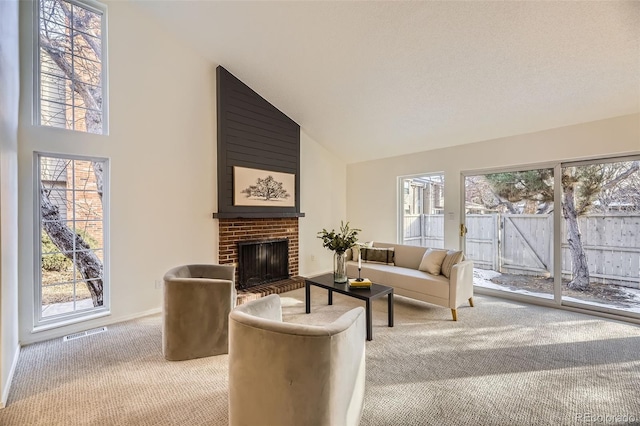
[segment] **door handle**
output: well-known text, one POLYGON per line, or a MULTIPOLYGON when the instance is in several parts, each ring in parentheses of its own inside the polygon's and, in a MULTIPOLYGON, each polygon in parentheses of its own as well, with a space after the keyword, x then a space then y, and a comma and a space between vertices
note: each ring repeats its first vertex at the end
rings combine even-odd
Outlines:
POLYGON ((464 224, 460 224, 460 236, 463 237, 466 235, 468 230, 464 224))

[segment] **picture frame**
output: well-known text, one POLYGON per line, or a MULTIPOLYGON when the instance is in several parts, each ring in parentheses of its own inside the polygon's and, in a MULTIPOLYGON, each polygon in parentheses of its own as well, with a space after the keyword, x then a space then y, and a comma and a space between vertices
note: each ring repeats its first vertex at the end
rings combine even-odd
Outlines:
POLYGON ((234 166, 233 169, 233 206, 294 207, 297 200, 295 200, 295 174, 234 166))

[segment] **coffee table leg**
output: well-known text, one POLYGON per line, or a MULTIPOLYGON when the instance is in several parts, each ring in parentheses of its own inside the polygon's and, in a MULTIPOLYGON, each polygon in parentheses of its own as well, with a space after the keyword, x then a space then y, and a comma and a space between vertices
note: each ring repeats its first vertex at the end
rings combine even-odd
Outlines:
POLYGON ((369 341, 373 340, 372 339, 372 309, 371 302, 368 298, 366 301, 366 326, 367 330, 366 335, 367 333, 366 339, 369 341))
POLYGON ((333 303, 333 291, 329 289, 328 292, 328 305, 332 305, 333 303))
POLYGON ((394 302, 393 304, 394 297, 393 293, 389 293, 388 296, 388 325, 389 327, 393 327, 394 323, 393 324, 394 318, 394 314, 393 310, 394 302))
POLYGON ((307 282, 305 282, 305 299, 306 313, 309 314, 310 312, 310 284, 307 282))

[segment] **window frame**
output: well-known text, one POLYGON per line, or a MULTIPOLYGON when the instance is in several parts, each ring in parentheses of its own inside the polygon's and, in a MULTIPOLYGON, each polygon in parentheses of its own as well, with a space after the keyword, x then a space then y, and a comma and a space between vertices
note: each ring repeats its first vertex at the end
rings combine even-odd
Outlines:
MULTIPOLYGON (((109 315, 111 314, 110 291, 110 191, 110 160, 104 157, 54 153, 37 151, 33 156, 34 183, 33 187, 34 193, 34 233, 33 237, 34 245, 34 261, 33 328, 34 332, 42 331, 109 315), (41 161, 43 157, 66 160, 97 161, 103 162, 102 202, 103 250, 103 306, 96 307, 50 316, 43 319, 42 312, 42 268, 41 264, 42 254, 41 236, 42 222, 42 215, 40 205, 41 161)), ((67 217, 67 222, 73 221, 67 217)), ((75 192, 75 182, 73 188, 75 192)))
MULTIPOLYGON (((445 175, 445 171, 437 171, 427 172, 416 174, 397 176, 397 221, 396 219, 397 227, 397 235, 396 242, 399 244, 405 244, 404 239, 404 217, 406 213, 405 210, 405 196, 411 194, 411 184, 404 185, 406 181, 411 179, 424 177, 437 176, 441 176, 443 187, 443 192, 442 196, 443 204, 443 215, 446 210, 444 205, 445 203, 444 197, 445 175)), ((424 203, 424 195, 423 193, 421 196, 421 202, 424 203)), ((424 204, 421 207, 422 214, 424 214, 424 204)))
POLYGON ((42 109, 40 92, 41 90, 41 76, 40 45, 39 37, 40 33, 40 20, 41 0, 36 0, 34 3, 33 22, 34 28, 32 33, 33 39, 33 97, 32 120, 33 125, 48 128, 99 135, 109 135, 109 103, 108 42, 108 9, 106 5, 93 0, 62 0, 78 7, 86 9, 92 12, 101 14, 101 53, 102 57, 101 64, 102 117, 102 133, 92 133, 87 131, 51 126, 42 123, 41 114, 42 109))

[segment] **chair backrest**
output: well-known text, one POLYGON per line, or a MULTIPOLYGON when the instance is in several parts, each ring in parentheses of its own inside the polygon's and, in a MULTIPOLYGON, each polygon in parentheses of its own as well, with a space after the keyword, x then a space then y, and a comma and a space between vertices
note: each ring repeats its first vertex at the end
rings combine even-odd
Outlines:
POLYGON ((164 301, 163 308, 162 341, 163 354, 167 360, 176 361, 228 353, 228 317, 236 302, 237 296, 233 278, 235 270, 234 266, 218 265, 184 265, 173 268, 164 275, 164 301))
POLYGON ((259 424, 288 425, 357 425, 361 419, 364 397, 365 369, 365 316, 363 307, 350 310, 330 324, 319 326, 297 324, 282 322, 280 297, 275 294, 237 306, 229 315, 229 406, 230 426, 259 424))
POLYGON ((168 271, 165 275, 165 280, 176 278, 202 278, 221 279, 235 281, 235 266, 231 265, 205 264, 190 264, 188 265, 183 265, 175 267, 168 271))

